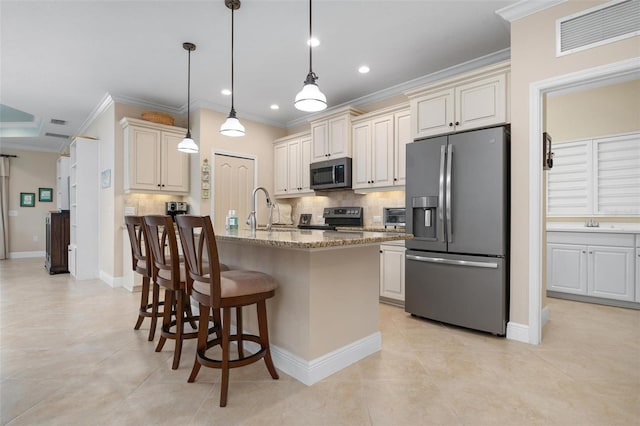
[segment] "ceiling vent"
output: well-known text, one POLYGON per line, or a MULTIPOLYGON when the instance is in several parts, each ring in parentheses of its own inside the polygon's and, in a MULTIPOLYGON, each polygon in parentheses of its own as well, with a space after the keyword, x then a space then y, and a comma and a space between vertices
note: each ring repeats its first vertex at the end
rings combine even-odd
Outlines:
POLYGON ((50 120, 51 124, 60 125, 66 125, 67 123, 67 121, 66 120, 56 119, 52 119, 50 120))
POLYGON ((557 46, 557 56, 562 56, 638 35, 640 35, 640 0, 617 0, 559 19, 556 24, 557 46))
POLYGON ((68 139, 71 137, 68 135, 60 134, 47 132, 46 134, 45 132, 45 136, 55 137, 57 138, 68 139))

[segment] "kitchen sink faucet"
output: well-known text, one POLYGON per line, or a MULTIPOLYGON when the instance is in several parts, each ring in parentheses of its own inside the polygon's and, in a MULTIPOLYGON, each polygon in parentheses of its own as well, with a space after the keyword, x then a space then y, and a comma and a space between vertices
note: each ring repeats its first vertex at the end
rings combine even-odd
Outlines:
POLYGON ((256 203, 257 193, 259 190, 263 191, 266 197, 267 206, 269 209, 269 217, 266 228, 267 232, 271 230, 272 222, 272 214, 274 205, 275 204, 271 203, 270 196, 268 192, 265 188, 260 186, 254 189, 252 195, 252 208, 246 222, 249 225, 251 233, 255 233, 257 224, 256 209, 256 203))

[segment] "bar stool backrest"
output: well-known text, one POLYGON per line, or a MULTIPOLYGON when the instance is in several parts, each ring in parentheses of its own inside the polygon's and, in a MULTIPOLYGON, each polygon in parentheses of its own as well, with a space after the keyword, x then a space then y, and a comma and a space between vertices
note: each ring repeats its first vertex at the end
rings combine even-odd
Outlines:
POLYGON ((177 215, 176 220, 184 254, 189 286, 192 292, 191 296, 195 299, 213 307, 219 307, 221 298, 220 274, 221 270, 215 236, 210 216, 177 215), (199 292, 190 285, 193 280, 205 283, 209 283, 210 287, 209 295, 199 292))
POLYGON ((152 276, 157 280, 158 284, 166 288, 175 289, 180 289, 180 270, 178 246, 176 234, 173 222, 170 216, 160 215, 150 215, 144 216, 145 232, 145 236, 148 238, 147 243, 153 258, 152 276))
POLYGON ((151 277, 152 261, 152 257, 149 251, 144 233, 145 232, 143 218, 140 216, 125 216, 125 222, 128 232, 132 254, 132 268, 134 272, 137 272, 144 276, 151 277))

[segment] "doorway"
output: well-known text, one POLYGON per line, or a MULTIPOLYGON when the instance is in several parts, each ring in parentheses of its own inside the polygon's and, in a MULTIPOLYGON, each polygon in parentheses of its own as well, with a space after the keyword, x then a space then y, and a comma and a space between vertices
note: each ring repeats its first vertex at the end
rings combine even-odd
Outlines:
POLYGON ((634 59, 622 61, 536 82, 530 85, 529 150, 529 203, 530 207, 529 228, 529 313, 528 342, 534 344, 541 343, 542 327, 542 262, 543 220, 544 216, 543 203, 542 167, 540 160, 542 149, 544 106, 544 96, 549 93, 562 90, 575 90, 588 84, 600 84, 605 81, 609 80, 637 78, 640 67, 638 60, 634 59))
POLYGON ((211 200, 211 210, 213 214, 213 225, 216 233, 225 233, 225 219, 230 209, 235 211, 241 228, 251 210, 250 200, 255 181, 256 172, 255 167, 255 158, 235 154, 219 153, 214 153, 213 170, 213 192, 211 200))

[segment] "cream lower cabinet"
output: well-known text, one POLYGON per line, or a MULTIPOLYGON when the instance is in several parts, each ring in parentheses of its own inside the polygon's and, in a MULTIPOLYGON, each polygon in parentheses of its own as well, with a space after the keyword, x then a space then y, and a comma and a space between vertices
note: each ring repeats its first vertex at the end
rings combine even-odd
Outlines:
POLYGON ((411 132, 414 139, 490 126, 508 122, 508 93, 509 65, 503 63, 457 77, 425 87, 408 92, 412 117, 411 132))
POLYGON ((547 232, 547 290, 590 296, 594 297, 627 301, 632 301, 636 299, 634 244, 635 238, 633 234, 578 233, 565 232, 547 232))
POLYGON ((352 185, 354 190, 381 189, 402 189, 397 187, 405 185, 406 177, 406 144, 411 142, 410 133, 410 114, 408 109, 403 105, 364 115, 355 119, 352 127, 353 157, 352 185))
POLYGON ((404 241, 400 241, 392 244, 382 244, 380 247, 380 296, 382 301, 386 301, 397 304, 404 304, 405 298, 405 252, 404 241))
POLYGON ((183 153, 177 150, 178 145, 185 135, 186 129, 152 123, 147 121, 129 118, 123 118, 120 122, 124 130, 125 152, 125 180, 124 190, 129 191, 137 191, 184 194, 189 192, 189 154, 183 153))
POLYGON ((311 135, 307 133, 293 135, 279 139, 274 144, 274 185, 275 195, 280 197, 309 195, 315 193, 310 187, 311 140, 311 135))

